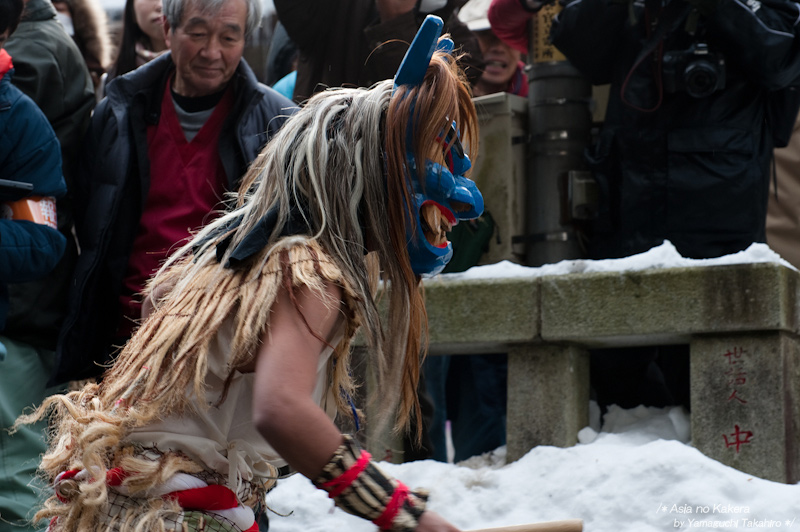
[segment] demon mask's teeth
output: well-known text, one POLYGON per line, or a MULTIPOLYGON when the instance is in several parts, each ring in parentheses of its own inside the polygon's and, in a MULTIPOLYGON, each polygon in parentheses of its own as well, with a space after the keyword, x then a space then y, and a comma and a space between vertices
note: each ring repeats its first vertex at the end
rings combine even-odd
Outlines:
POLYGON ((438 206, 432 203, 426 203, 421 207, 420 216, 425 236, 429 243, 436 247, 444 247, 447 243, 447 232, 451 231, 452 226, 448 219, 443 214, 438 206))

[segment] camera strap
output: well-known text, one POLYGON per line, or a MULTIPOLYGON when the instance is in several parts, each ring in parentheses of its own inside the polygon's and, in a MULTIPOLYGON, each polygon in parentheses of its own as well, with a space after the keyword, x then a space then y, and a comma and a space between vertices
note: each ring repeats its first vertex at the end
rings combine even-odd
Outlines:
POLYGON ((663 97, 663 84, 661 80, 661 54, 657 52, 656 61, 658 67, 656 75, 657 79, 658 100, 654 106, 648 109, 637 106, 629 102, 625 96, 628 84, 633 74, 645 59, 662 45, 665 36, 676 29, 686 18, 693 8, 689 3, 681 0, 672 0, 664 7, 660 11, 655 22, 655 28, 649 35, 626 77, 620 90, 620 97, 623 103, 641 112, 654 112, 660 107, 663 97))

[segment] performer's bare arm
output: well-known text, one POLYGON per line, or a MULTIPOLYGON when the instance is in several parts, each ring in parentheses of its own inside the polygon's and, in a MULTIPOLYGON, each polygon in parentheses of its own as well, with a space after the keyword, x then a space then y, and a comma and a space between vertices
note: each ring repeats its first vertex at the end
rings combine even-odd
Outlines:
POLYGON ((327 283, 323 297, 304 286, 295 291, 297 306, 293 303, 286 289, 282 289, 273 306, 270 318, 270 325, 263 337, 257 360, 254 396, 254 422, 258 430, 273 447, 295 470, 312 479, 316 478, 343 441, 341 434, 325 413, 311 398, 315 386, 319 356, 326 345, 309 330, 310 326, 320 338, 329 338, 340 315, 341 288, 327 283))
MULTIPOLYGON (((254 422, 259 431, 278 453, 297 471, 311 479, 316 479, 344 440, 338 429, 311 397, 315 385, 319 356, 326 345, 318 338, 330 338, 340 316, 341 287, 327 283, 322 296, 305 287, 298 289, 295 295, 297 306, 292 302, 287 291, 283 288, 273 305, 269 330, 264 334, 255 369, 256 373, 254 396, 254 422), (308 329, 313 328, 316 336, 308 329)), ((417 532, 459 532, 435 512, 425 511, 420 519, 417 532)))

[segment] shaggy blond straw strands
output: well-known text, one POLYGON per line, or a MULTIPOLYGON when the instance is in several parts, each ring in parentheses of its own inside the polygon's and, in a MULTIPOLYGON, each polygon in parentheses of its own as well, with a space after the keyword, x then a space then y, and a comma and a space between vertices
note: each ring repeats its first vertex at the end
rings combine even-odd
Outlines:
MULTIPOLYGON (((86 470, 91 472, 89 478, 65 488, 70 496, 65 503, 52 496, 37 514, 36 519, 59 517, 59 526, 64 530, 103 530, 101 521, 108 512, 109 489, 105 482, 107 471, 122 464, 125 470, 136 471, 136 475, 125 480, 125 486, 140 492, 159 485, 178 471, 194 474, 203 469, 196 462, 165 457, 157 464, 130 454, 126 440, 133 427, 140 427, 189 408, 207 408, 204 383, 208 366, 209 346, 228 316, 233 317, 234 340, 228 360, 231 371, 254 360, 260 338, 269 326, 269 312, 280 288, 296 289, 302 286, 321 291, 326 281, 343 285, 345 336, 334 351, 335 369, 330 368, 332 385, 353 393, 353 383, 347 371, 350 340, 357 327, 353 302, 354 292, 343 284, 339 270, 313 241, 292 245, 287 241, 287 246, 278 248, 258 271, 219 269, 210 263, 192 276, 193 282, 185 284, 177 282, 192 264, 188 258, 176 264, 160 278, 174 287, 160 301, 155 312, 140 328, 105 375, 102 385, 88 384, 82 390, 48 398, 35 414, 19 420, 25 423, 52 411, 55 431, 50 437, 50 448, 39 467, 51 483, 61 471, 86 470)), ((114 526, 123 531, 134 530, 127 523, 138 526, 174 512, 174 508, 158 504, 139 518, 130 517, 114 526)), ((337 396, 342 410, 346 408, 343 398, 337 396)))

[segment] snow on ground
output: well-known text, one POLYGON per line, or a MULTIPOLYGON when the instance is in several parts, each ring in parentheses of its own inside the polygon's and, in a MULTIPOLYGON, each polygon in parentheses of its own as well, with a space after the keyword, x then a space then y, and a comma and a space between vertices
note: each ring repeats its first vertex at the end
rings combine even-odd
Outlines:
MULTIPOLYGON (((641 407, 627 411, 612 406, 604 418, 601 429, 598 408, 593 404, 591 424, 579 433, 580 444, 569 448, 539 446, 514 463, 505 464, 505 448, 455 465, 428 460, 403 464, 382 463, 382 467, 411 487, 424 487, 431 491, 429 506, 464 530, 576 518, 583 519, 585 532, 647 532, 673 530, 724 531, 754 531, 793 530, 800 532, 800 485, 785 485, 753 477, 706 457, 691 446, 688 414, 679 408, 661 409, 641 407)), ((714 259, 696 260, 681 258, 671 243, 667 242, 645 253, 631 257, 603 261, 575 260, 534 268, 520 266, 506 261, 445 276, 452 279, 553 275, 592 272, 641 270, 655 268, 763 262, 774 262, 793 267, 764 244, 754 244, 742 252, 714 259)), ((270 515, 271 532, 375 532, 376 526, 342 512, 304 477, 297 475, 283 481, 267 496, 271 510, 288 516, 270 515)))
MULTIPOLYGON (((662 409, 641 407, 626 411, 613 406, 605 417, 604 427, 599 433, 588 427, 581 432, 582 443, 570 448, 539 446, 514 463, 505 464, 503 449, 453 465, 429 460, 400 464, 381 463, 382 467, 411 487, 425 487, 431 491, 429 506, 464 530, 576 518, 583 519, 585 532, 646 532, 672 530, 729 531, 800 530, 800 485, 787 485, 763 480, 723 465, 701 454, 688 443, 689 416, 680 408, 662 409)), ((289 516, 270 515, 271 532, 375 532, 376 526, 336 509, 326 494, 314 488, 307 478, 297 475, 282 481, 267 499, 272 510, 289 516)))

